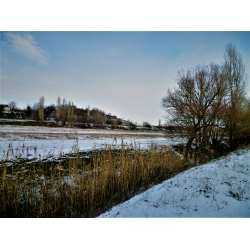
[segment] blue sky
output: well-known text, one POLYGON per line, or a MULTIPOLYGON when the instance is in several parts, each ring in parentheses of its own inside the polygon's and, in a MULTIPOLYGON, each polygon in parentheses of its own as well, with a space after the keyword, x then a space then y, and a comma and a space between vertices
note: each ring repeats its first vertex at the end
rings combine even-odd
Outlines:
MULTIPOLYGON (((167 89, 175 87, 178 70, 192 68, 199 64, 208 64, 212 62, 218 63, 222 62, 226 44, 232 42, 242 55, 248 76, 249 74, 249 44, 250 32, 1 32, 1 103, 7 104, 11 101, 16 101, 19 108, 25 108, 28 104, 32 105, 37 102, 42 95, 45 99, 45 105, 55 104, 58 96, 74 102, 77 107, 84 108, 89 104, 91 108, 96 107, 109 113, 140 123, 147 121, 153 124, 157 124, 160 118, 164 123, 164 111, 161 107, 161 99, 166 93, 167 89)), ((247 92, 250 97, 250 89, 248 88, 247 92)))

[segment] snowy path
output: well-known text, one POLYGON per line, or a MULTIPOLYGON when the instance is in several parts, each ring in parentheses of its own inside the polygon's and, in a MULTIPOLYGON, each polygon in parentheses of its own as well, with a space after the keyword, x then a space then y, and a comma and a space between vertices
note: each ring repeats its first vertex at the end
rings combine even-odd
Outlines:
POLYGON ((250 149, 246 150, 239 150, 227 156, 213 162, 190 169, 142 193, 119 205, 114 207, 109 211, 99 216, 99 218, 113 218, 154 217, 158 218, 165 217, 189 217, 193 218, 200 217, 211 217, 215 218, 220 217, 224 217, 228 218, 233 217, 250 217, 249 172, 250 174, 250 149))

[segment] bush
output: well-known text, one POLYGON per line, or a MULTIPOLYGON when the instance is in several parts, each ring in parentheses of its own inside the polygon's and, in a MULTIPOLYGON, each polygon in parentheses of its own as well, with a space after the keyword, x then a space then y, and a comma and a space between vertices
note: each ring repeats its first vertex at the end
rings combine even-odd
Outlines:
POLYGON ((129 129, 132 130, 136 130, 137 128, 135 124, 131 122, 129 122, 129 129))
POLYGON ((144 120, 143 125, 144 127, 151 128, 152 127, 150 123, 145 121, 144 120))
POLYGON ((101 129, 105 129, 106 128, 105 124, 98 124, 94 127, 101 129))

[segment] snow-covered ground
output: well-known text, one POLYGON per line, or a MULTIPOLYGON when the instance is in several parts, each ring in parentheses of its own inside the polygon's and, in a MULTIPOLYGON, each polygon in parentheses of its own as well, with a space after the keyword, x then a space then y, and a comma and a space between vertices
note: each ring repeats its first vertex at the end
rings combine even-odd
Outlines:
MULTIPOLYGON (((130 218, 135 217, 201 217, 250 217, 249 175, 250 171, 250 150, 238 150, 225 157, 219 159, 210 163, 193 168, 174 177, 134 197, 128 201, 113 208, 109 211, 99 216, 100 218, 105 217, 126 217, 130 218)), ((21 153, 20 149, 31 159, 37 157, 55 158, 63 153, 65 154, 69 153, 73 150, 73 146, 77 144, 79 151, 87 151, 96 148, 104 148, 107 143, 112 144, 117 147, 122 143, 129 145, 135 142, 142 148, 148 147, 151 143, 171 145, 181 142, 181 139, 166 139, 163 133, 104 130, 87 130, 64 128, 28 127, 6 125, 0 127, 0 157, 5 157, 9 148, 13 148, 13 153, 12 157, 21 153)))
POLYGON ((163 182, 121 204, 114 207, 109 211, 99 216, 98 218, 138 218, 143 217, 170 218, 185 217, 194 218, 201 217, 206 218, 211 217, 216 218, 221 217, 232 218, 230 217, 242 218, 250 218, 250 212, 249 178, 250 168, 250 149, 245 150, 239 150, 219 159, 207 164, 192 168, 184 172, 179 174, 173 178, 163 182))
POLYGON ((78 129, 66 128, 35 127, 33 126, 21 126, 5 125, 0 127, 0 159, 5 158, 9 149, 9 159, 14 158, 22 153, 29 159, 32 159, 37 157, 46 158, 54 158, 60 155, 69 153, 73 151, 75 145, 81 151, 86 151, 101 148, 105 148, 105 144, 111 144, 117 147, 123 143, 128 146, 136 142, 138 146, 140 143, 140 148, 145 148, 154 143, 161 145, 172 145, 178 143, 180 143, 181 139, 170 139, 166 140, 164 133, 154 132, 139 132, 131 131, 109 130, 78 129))
POLYGON ((12 133, 29 133, 44 134, 42 133, 51 134, 59 134, 63 133, 76 134, 101 134, 99 133, 106 134, 129 134, 133 135, 137 134, 146 135, 152 135, 152 134, 156 135, 161 134, 159 135, 164 135, 164 133, 162 133, 151 131, 147 132, 129 131, 114 130, 94 129, 87 129, 73 128, 61 127, 57 128, 53 127, 48 127, 40 126, 42 127, 36 126, 24 126, 6 125, 2 125, 4 126, 0 126, 0 133, 7 133, 5 132, 12 133))

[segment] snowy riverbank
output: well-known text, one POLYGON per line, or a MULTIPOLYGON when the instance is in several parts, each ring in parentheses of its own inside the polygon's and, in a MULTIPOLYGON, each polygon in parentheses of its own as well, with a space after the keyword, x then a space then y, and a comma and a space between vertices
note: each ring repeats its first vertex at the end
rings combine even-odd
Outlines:
POLYGON ((207 164, 196 167, 179 174, 173 178, 153 187, 148 190, 113 208, 109 211, 99 216, 99 218, 161 218, 176 218, 180 217, 189 218, 218 218, 222 217, 230 218, 234 217, 239 218, 250 218, 250 197, 249 193, 250 181, 250 149, 238 150, 226 156, 207 164))

